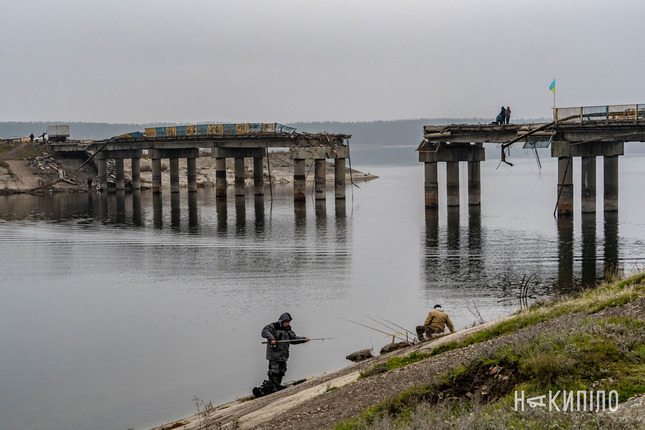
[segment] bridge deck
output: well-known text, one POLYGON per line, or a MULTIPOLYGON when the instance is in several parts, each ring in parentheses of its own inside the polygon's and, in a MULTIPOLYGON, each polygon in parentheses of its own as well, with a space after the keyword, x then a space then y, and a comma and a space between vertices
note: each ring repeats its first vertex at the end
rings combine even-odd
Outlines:
POLYGON ((553 137, 554 142, 559 140, 573 142, 588 141, 594 139, 601 141, 620 142, 645 142, 645 120, 639 120, 611 121, 590 121, 582 123, 543 123, 498 125, 494 124, 458 124, 434 126, 424 126, 424 133, 425 143, 451 142, 456 143, 505 143, 519 138, 518 142, 525 142, 527 137, 521 138, 529 133, 535 137, 553 137))

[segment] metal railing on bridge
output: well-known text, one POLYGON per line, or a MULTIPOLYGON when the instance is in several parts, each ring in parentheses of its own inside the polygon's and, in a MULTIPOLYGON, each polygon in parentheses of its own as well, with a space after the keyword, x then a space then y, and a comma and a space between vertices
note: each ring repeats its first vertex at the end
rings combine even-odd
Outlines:
POLYGON ((622 105, 588 106, 580 107, 574 107, 554 108, 554 122, 567 122, 582 123, 592 121, 620 121, 645 119, 645 104, 624 104, 622 105))

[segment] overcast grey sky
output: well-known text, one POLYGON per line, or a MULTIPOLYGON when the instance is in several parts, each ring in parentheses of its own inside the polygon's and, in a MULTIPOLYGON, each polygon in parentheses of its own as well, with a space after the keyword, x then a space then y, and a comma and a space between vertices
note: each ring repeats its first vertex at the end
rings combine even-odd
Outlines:
POLYGON ((645 48, 645 0, 579 1, 551 0, 520 1, 346 0, 181 0, 0 0, 1 23, 0 28, 0 121, 60 120, 67 121, 198 123, 204 121, 263 122, 384 120, 429 117, 495 117, 501 105, 510 106, 514 117, 550 117, 553 97, 547 86, 557 78, 556 99, 557 106, 645 103, 645 48))

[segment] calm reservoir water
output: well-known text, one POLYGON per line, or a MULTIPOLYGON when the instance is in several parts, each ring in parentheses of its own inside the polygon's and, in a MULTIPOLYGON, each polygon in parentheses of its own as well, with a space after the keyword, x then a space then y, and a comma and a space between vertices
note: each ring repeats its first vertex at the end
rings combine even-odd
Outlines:
MULTIPOLYGON (((196 195, 164 193, 158 200, 148 191, 123 197, 94 195, 0 196, 0 429, 145 429, 196 413, 193 397, 218 404, 246 395, 266 377, 266 363, 260 329, 286 311, 292 314, 296 334, 335 339, 293 346, 287 379, 305 378, 347 365, 345 354, 373 346, 377 350, 388 341, 383 335, 345 321, 350 319, 387 330, 367 318, 383 317, 413 330, 435 303, 441 303, 459 329, 474 323, 475 306, 486 321, 512 313, 518 304, 499 300, 516 295, 523 276, 531 277, 530 292, 537 297, 565 293, 600 280, 607 268, 627 272, 642 269, 645 261, 644 203, 642 197, 644 155, 627 155, 620 159, 620 213, 603 215, 600 185, 597 215, 582 217, 579 212, 579 164, 575 165, 576 214, 573 221, 556 221, 552 215, 556 196, 556 162, 543 155, 541 171, 529 153, 514 153, 515 167, 498 167, 495 158, 482 164, 482 210, 469 212, 462 186, 462 212, 442 208, 438 213, 426 212, 423 206, 423 169, 412 153, 410 166, 353 166, 381 177, 349 191, 345 206, 336 204, 331 191, 325 204, 294 207, 290 186, 274 188, 273 204, 268 192, 263 202, 256 201, 250 187, 245 199, 230 197, 225 205, 216 202, 214 189, 200 189, 196 195)), ((445 166, 440 166, 440 199, 445 204, 445 166)), ((602 185, 602 166, 599 158, 598 179, 602 185)))

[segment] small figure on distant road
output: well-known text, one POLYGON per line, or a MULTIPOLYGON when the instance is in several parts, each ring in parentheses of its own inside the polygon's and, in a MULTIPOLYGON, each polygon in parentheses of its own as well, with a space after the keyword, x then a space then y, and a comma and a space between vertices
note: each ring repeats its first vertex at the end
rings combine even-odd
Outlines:
POLYGON ((290 344, 297 344, 309 342, 310 338, 298 336, 292 331, 290 323, 293 319, 289 313, 283 313, 276 322, 271 323, 265 326, 260 335, 267 340, 266 359, 269 360, 268 381, 264 381, 261 387, 254 387, 253 394, 258 397, 286 388, 281 383, 287 369, 287 361, 289 357, 289 350, 290 344))
POLYGON ((441 334, 444 332, 446 324, 447 325, 451 333, 454 333, 454 326, 447 313, 444 312, 440 304, 437 304, 432 311, 430 311, 423 325, 415 327, 419 341, 423 341, 425 336, 428 340, 432 335, 441 334))
POLYGON ((30 137, 30 142, 34 142, 34 135, 32 132, 29 137, 30 137))
POLYGON ((88 177, 87 182, 88 187, 88 191, 91 191, 92 187, 92 178, 90 177, 88 177))
POLYGON ((511 116, 511 111, 510 107, 507 107, 505 111, 505 118, 506 124, 509 124, 511 116))

